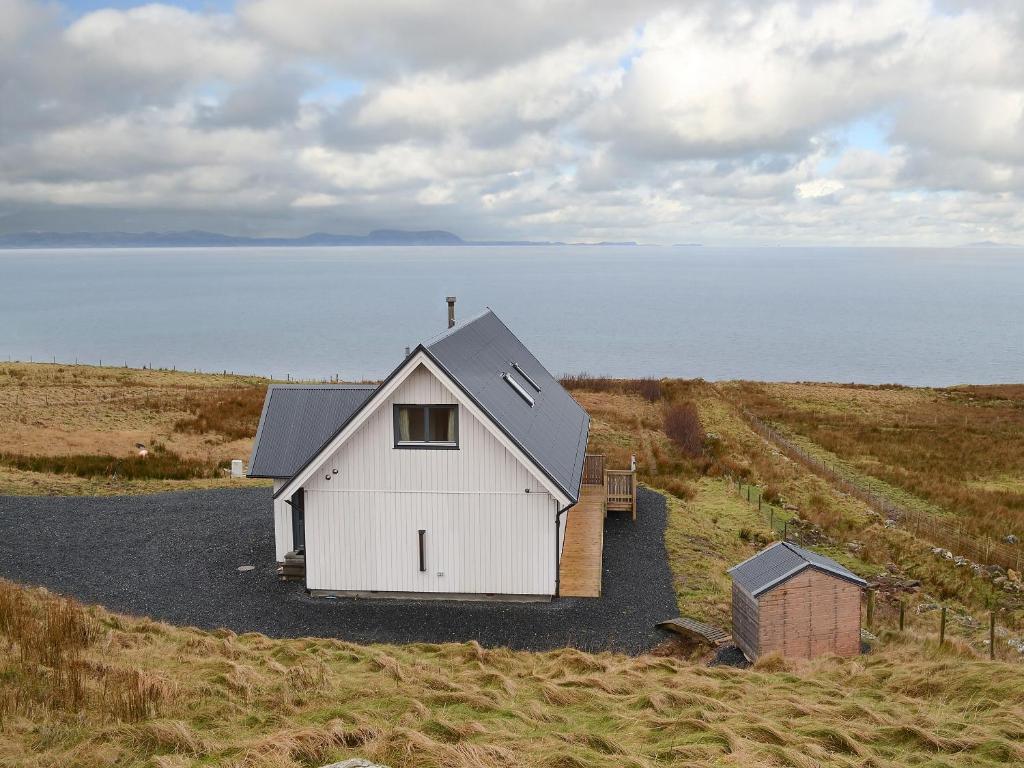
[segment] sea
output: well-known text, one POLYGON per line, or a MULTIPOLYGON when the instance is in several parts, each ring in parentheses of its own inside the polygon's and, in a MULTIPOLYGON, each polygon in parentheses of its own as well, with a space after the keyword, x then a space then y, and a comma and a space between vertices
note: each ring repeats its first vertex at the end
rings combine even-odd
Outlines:
POLYGON ((446 329, 446 296, 457 296, 456 318, 463 322, 489 306, 552 372, 618 376, 947 385, 1024 382, 1024 248, 761 248, 610 246, 362 247, 0 250, 0 359, 223 371, 285 378, 358 380, 383 378, 401 359, 406 349, 446 329))

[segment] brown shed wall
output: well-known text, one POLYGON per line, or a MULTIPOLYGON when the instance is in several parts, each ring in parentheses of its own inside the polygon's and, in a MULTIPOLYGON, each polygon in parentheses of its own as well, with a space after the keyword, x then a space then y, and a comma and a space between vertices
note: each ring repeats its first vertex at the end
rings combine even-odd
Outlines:
POLYGON ((734 582, 732 588, 732 618, 733 638, 739 648, 751 659, 756 658, 758 651, 758 605, 756 599, 734 582))
POLYGON ((858 655, 860 651, 860 618, 861 588, 857 585, 813 568, 808 569, 758 597, 758 655, 777 652, 788 658, 811 658, 829 653, 846 656, 858 655))

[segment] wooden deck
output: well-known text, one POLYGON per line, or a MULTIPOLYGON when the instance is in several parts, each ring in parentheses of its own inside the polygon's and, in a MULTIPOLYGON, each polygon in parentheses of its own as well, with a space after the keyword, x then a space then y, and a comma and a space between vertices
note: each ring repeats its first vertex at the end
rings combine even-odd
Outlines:
POLYGON ((560 577, 559 592, 561 596, 584 597, 597 597, 601 596, 603 551, 603 541, 605 514, 605 490, 603 485, 584 484, 581 489, 579 502, 567 512, 568 517, 560 563, 560 577))

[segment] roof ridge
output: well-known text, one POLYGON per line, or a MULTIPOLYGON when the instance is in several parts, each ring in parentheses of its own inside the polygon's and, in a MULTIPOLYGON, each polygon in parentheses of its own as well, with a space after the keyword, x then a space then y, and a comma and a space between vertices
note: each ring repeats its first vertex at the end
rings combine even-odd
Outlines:
POLYGON ((436 344, 442 340, 465 328, 489 314, 494 314, 490 307, 485 307, 485 309, 472 316, 468 319, 460 323, 457 323, 451 327, 421 342, 421 345, 428 348, 436 344))
POLYGON ((749 562, 759 557, 766 552, 781 545, 785 544, 785 542, 781 540, 771 543, 744 560, 728 569, 726 572, 728 573, 739 568, 749 562))

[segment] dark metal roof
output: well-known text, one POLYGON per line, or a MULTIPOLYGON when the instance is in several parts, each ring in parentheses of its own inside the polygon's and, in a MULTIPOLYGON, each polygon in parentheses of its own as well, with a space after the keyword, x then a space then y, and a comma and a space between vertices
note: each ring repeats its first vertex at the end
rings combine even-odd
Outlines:
POLYGON ((756 598, 760 595, 810 567, 816 568, 865 587, 867 582, 834 560, 803 548, 790 542, 777 542, 745 561, 728 570, 734 581, 756 598))
POLYGON ((294 385, 271 385, 268 389, 249 465, 249 477, 290 478, 314 456, 335 433, 359 408, 376 388, 376 385, 361 385, 298 384, 294 385))
POLYGON ((490 309, 423 344, 428 354, 571 500, 578 499, 589 428, 589 416, 583 409, 490 309), (518 388, 512 386, 507 379, 517 382, 518 388))

